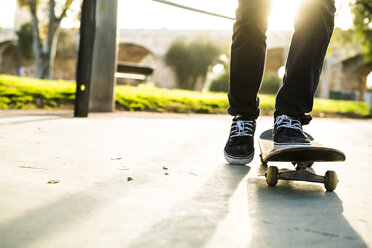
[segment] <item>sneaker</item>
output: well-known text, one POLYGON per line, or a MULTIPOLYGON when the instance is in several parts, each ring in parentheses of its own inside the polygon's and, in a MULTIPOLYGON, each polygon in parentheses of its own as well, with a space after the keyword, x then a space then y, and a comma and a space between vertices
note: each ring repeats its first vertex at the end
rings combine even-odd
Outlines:
POLYGON ((277 117, 276 116, 274 125, 273 134, 274 148, 275 150, 280 149, 295 147, 299 147, 310 146, 311 144, 309 139, 303 131, 301 122, 296 118, 285 115, 281 115, 277 117))
POLYGON ((233 120, 230 133, 229 138, 224 149, 224 153, 226 161, 231 164, 237 164, 242 165, 250 163, 253 159, 254 155, 254 135, 256 124, 255 120, 249 119, 242 116, 236 116, 233 120))

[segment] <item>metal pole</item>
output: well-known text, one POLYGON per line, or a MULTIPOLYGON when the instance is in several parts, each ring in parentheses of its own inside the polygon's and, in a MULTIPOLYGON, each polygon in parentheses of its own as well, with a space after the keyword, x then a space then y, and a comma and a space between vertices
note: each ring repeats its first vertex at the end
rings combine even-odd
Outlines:
POLYGON ((191 11, 196 12, 213 16, 222 18, 231 20, 235 20, 235 18, 228 16, 223 15, 211 12, 198 9, 183 5, 177 4, 173 2, 164 0, 153 0, 153 1, 161 3, 175 7, 188 10, 191 11))
POLYGON ((92 64, 92 74, 90 91, 89 112, 113 112, 115 109, 115 101, 114 88, 116 84, 116 77, 115 79, 118 40, 117 33, 117 22, 118 0, 97 0, 96 23, 95 44, 93 53, 94 53, 92 64))
POLYGON ((74 117, 87 117, 89 112, 89 105, 90 89, 92 73, 92 69, 93 53, 95 36, 96 24, 96 0, 83 0, 82 7, 81 17, 80 36, 78 56, 77 66, 76 81, 76 89, 75 102, 74 117))

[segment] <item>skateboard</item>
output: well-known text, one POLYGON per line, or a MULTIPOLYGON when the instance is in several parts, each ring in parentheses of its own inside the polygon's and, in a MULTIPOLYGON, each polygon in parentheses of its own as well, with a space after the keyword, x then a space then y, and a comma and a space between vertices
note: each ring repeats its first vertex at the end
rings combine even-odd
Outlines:
POLYGON ((305 133, 311 141, 311 145, 304 147, 295 147, 279 149, 275 149, 275 148, 272 136, 272 128, 262 133, 259 137, 259 145, 261 153, 260 156, 262 164, 267 166, 269 162, 290 162, 295 166, 295 170, 280 170, 275 166, 269 166, 265 174, 267 184, 270 186, 275 186, 280 178, 282 180, 306 181, 308 182, 323 183, 327 191, 333 191, 337 186, 338 181, 336 172, 332 171, 327 171, 324 176, 315 174, 310 167, 316 162, 322 162, 345 161, 346 157, 344 153, 336 149, 326 147, 315 141, 311 134, 305 133))

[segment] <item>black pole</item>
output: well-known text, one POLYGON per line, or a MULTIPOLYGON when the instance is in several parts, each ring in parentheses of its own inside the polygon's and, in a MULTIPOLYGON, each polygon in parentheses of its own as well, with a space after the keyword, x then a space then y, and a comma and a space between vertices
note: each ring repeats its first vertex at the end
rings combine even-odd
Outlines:
POLYGON ((83 0, 82 6, 81 17, 80 36, 78 58, 77 62, 76 85, 75 105, 74 116, 77 117, 87 117, 89 112, 89 107, 90 87, 92 70, 93 54, 96 24, 96 0, 83 0))

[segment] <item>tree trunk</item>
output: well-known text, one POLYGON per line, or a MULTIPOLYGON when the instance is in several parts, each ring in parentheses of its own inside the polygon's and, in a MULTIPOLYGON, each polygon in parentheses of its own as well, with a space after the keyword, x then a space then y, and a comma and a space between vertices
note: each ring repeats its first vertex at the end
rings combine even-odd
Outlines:
POLYGON ((51 49, 50 55, 49 72, 49 77, 50 79, 54 79, 55 62, 55 58, 57 50, 57 45, 59 34, 60 29, 58 28, 55 33, 51 49))
POLYGON ((37 78, 44 79, 49 79, 50 61, 50 54, 48 54, 42 53, 40 57, 37 61, 36 76, 37 78))
POLYGON ((56 50, 57 36, 61 21, 66 12, 66 10, 63 11, 61 17, 57 18, 54 11, 55 5, 55 0, 49 0, 49 19, 47 35, 42 45, 40 37, 39 25, 39 21, 37 17, 37 11, 35 2, 31 1, 30 0, 29 5, 32 17, 33 37, 33 46, 36 63, 36 77, 44 79, 52 79, 53 75, 54 66, 54 62, 56 50))
POLYGON ((53 79, 54 71, 54 65, 56 50, 56 46, 58 35, 58 30, 57 30, 54 25, 53 30, 48 31, 48 35, 44 44, 39 61, 39 63, 37 66, 37 76, 38 78, 49 79, 53 79))
POLYGON ((33 48, 36 64, 37 69, 36 76, 37 77, 39 78, 39 69, 41 65, 42 59, 41 60, 42 55, 41 46, 40 34, 39 27, 39 23, 36 12, 37 12, 36 7, 36 3, 32 1, 29 2, 30 12, 32 17, 32 21, 33 39, 33 48))

